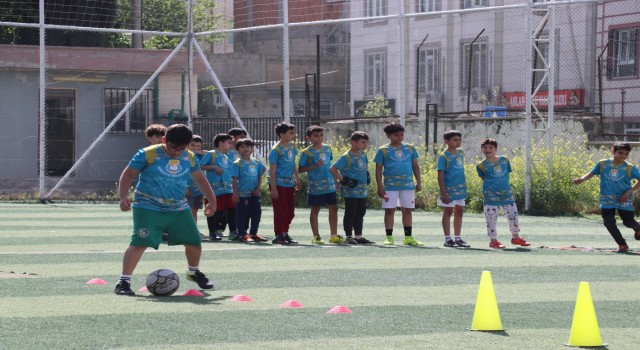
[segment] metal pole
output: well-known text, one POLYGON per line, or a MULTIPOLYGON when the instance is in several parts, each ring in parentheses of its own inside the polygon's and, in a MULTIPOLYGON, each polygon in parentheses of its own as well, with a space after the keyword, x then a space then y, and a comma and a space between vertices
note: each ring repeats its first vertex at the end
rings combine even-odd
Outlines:
MULTIPOLYGON (((420 66, 420 51, 421 47, 429 36, 429 34, 427 34, 418 46, 416 50, 416 75, 415 98, 415 112, 418 117, 419 117, 419 88, 420 66)), ((425 90, 426 88, 426 80, 425 82, 425 90)), ((427 142, 426 138, 425 140, 425 144, 427 142)), ((427 105, 428 107, 428 103, 427 101, 427 105)))
POLYGON ((39 138, 39 193, 40 201, 44 203, 45 197, 45 179, 46 139, 46 113, 45 109, 46 89, 46 72, 45 43, 45 13, 44 0, 40 0, 39 3, 39 81, 39 126, 40 133, 39 138))
MULTIPOLYGON (((131 9, 131 13, 133 29, 138 30, 142 30, 142 0, 132 0, 131 3, 132 8, 131 9)), ((139 48, 139 49, 143 48, 143 33, 132 33, 131 37, 132 43, 132 48, 139 48)))
POLYGON ((320 35, 316 35, 316 75, 314 79, 314 83, 315 89, 314 88, 315 110, 315 117, 318 121, 320 118, 320 97, 321 95, 320 88, 321 70, 320 65, 321 61, 320 54, 320 35))
POLYGON ((525 211, 530 211, 531 207, 531 151, 532 123, 531 116, 531 105, 533 102, 531 94, 532 90, 532 59, 533 53, 532 22, 533 0, 527 0, 526 18, 525 35, 526 42, 525 59, 525 95, 526 99, 525 116, 525 181, 524 185, 525 189, 525 211))
POLYGON ((288 0, 283 0, 282 4, 283 14, 283 69, 284 99, 283 103, 284 117, 285 121, 289 122, 291 118, 290 107, 290 81, 289 48, 289 29, 288 6, 288 0))
POLYGON ((398 17, 399 27, 399 49, 398 51, 400 56, 399 59, 399 71, 398 100, 396 103, 396 112, 400 118, 400 124, 405 125, 405 87, 406 83, 405 78, 405 30, 404 1, 399 1, 399 13, 398 17))
POLYGON ((548 65, 549 66, 548 71, 548 99, 549 99, 548 108, 547 132, 549 153, 549 181, 551 181, 553 177, 554 153, 554 126, 555 104, 555 37, 556 23, 555 14, 556 6, 550 6, 549 10, 550 20, 549 36, 548 65))
POLYGON ((188 32, 187 36, 188 40, 188 52, 187 50, 188 58, 188 86, 187 90, 188 106, 188 124, 189 128, 193 129, 193 122, 192 117, 193 113, 192 100, 192 87, 193 65, 193 0, 188 0, 188 32))
POLYGON ((468 72, 467 93, 467 109, 466 111, 468 115, 470 111, 470 106, 471 84, 472 79, 471 75, 472 73, 473 51, 473 45, 479 37, 485 30, 484 27, 473 40, 470 44, 469 47, 469 63, 468 72))

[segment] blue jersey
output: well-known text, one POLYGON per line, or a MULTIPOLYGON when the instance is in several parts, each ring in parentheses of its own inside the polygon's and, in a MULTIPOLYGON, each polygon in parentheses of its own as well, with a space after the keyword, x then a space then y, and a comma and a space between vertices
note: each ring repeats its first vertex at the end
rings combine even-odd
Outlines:
POLYGON ((611 159, 609 159, 599 161, 590 172, 593 175, 600 176, 600 208, 607 209, 633 210, 633 192, 626 202, 620 203, 618 201, 623 194, 628 190, 632 188, 631 183, 631 179, 640 179, 640 171, 634 166, 628 162, 624 162, 619 165, 614 165, 611 159))
MULTIPOLYGON (((299 151, 290 143, 289 143, 288 147, 283 147, 279 142, 269 153, 269 164, 276 164, 275 178, 276 176, 276 186, 287 187, 295 187, 295 179, 294 175, 295 165, 295 159, 299 151)), ((269 176, 274 176, 274 174, 269 174, 269 176)))
POLYGON ((308 186, 308 193, 312 195, 317 195, 331 193, 336 191, 333 176, 330 171, 331 161, 333 158, 330 147, 323 144, 321 149, 316 149, 310 146, 303 150, 298 163, 299 167, 304 167, 316 164, 319 160, 323 160, 324 165, 307 172, 308 186))
POLYGON ((511 204, 515 203, 509 180, 512 169, 509 161, 505 156, 499 157, 497 162, 491 162, 484 160, 477 165, 476 169, 479 176, 484 179, 483 184, 483 201, 485 205, 492 205, 497 206, 511 204))
POLYGON ((384 186, 386 190, 398 191, 401 190, 414 190, 415 186, 413 176, 413 160, 418 158, 418 154, 414 147, 409 144, 403 143, 398 147, 393 147, 389 144, 383 146, 379 148, 374 158, 374 163, 383 165, 383 170, 384 186))
POLYGON ((230 149, 226 154, 229 160, 233 163, 235 163, 236 160, 240 159, 240 154, 237 150, 233 149, 230 149))
POLYGON ((191 172, 200 170, 198 162, 191 151, 185 151, 177 157, 171 157, 164 152, 161 145, 153 145, 138 151, 129 162, 128 167, 140 171, 139 179, 134 192, 133 207, 164 212, 174 212, 190 210, 185 196, 188 180, 191 176, 191 172))
POLYGON ((466 199, 467 195, 466 180, 464 170, 464 155, 462 150, 458 148, 457 154, 453 154, 447 151, 443 151, 439 156, 437 162, 437 171, 444 171, 444 180, 445 188, 450 200, 466 199))
MULTIPOLYGON (((191 177, 189 177, 188 182, 188 188, 191 192, 191 196, 199 196, 203 195, 199 188, 195 182, 191 177)), ((203 154, 199 154, 195 153, 195 156, 198 161, 199 164, 206 164, 210 162, 210 158, 211 158, 210 154, 208 152, 203 154)))
POLYGON ((252 196, 252 192, 258 187, 258 179, 266 170, 263 164, 255 159, 253 158, 248 161, 241 159, 236 160, 233 167, 232 176, 233 177, 237 178, 237 188, 239 197, 244 198, 252 196))
POLYGON ((223 170, 223 174, 219 174, 214 170, 207 170, 206 177, 210 184, 216 196, 233 193, 230 170, 233 164, 226 155, 216 150, 208 152, 211 157, 208 164, 202 164, 205 165, 213 165, 219 167, 223 170))
POLYGON ((368 159, 366 153, 359 151, 358 155, 354 155, 350 151, 346 151, 333 165, 339 171, 342 176, 357 180, 357 185, 353 189, 345 186, 341 186, 341 194, 343 198, 367 198, 367 179, 368 159))

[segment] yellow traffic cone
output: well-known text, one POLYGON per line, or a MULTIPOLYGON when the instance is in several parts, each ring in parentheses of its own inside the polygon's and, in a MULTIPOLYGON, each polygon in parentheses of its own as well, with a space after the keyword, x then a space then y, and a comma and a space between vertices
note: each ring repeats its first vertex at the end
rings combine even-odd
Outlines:
POLYGON ((588 282, 580 282, 578 292, 572 323, 568 346, 587 347, 605 346, 602 341, 594 306, 592 300, 588 282))
POLYGON ((475 308, 471 329, 474 331, 501 331, 503 330, 492 280, 491 273, 488 271, 483 271, 480 282, 475 308))

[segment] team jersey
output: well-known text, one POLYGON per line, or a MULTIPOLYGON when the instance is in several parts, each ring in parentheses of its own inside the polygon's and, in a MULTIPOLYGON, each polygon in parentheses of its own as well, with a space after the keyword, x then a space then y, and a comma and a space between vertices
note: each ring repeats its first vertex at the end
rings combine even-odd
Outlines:
POLYGON ((236 160, 240 159, 240 154, 237 150, 231 149, 227 152, 227 156, 229 160, 233 163, 235 163, 236 160))
POLYGON ((311 146, 308 147, 302 151, 298 164, 301 167, 312 166, 320 160, 324 160, 324 165, 307 172, 308 186, 308 194, 317 195, 331 193, 336 191, 333 176, 330 171, 331 162, 333 158, 331 150, 329 146, 323 144, 321 149, 316 149, 311 146))
POLYGON ((171 157, 163 151, 162 145, 155 145, 140 150, 135 154, 128 164, 130 168, 140 171, 139 180, 134 191, 133 207, 163 212, 176 212, 190 210, 185 195, 188 180, 192 172, 200 170, 199 163, 190 151, 185 151, 177 157, 171 157), (147 158, 147 154, 155 154, 150 162, 147 158))
POLYGON ((389 144, 383 146, 379 148, 374 158, 374 163, 383 165, 383 174, 384 186, 386 190, 398 191, 403 190, 414 190, 415 186, 413 176, 413 160, 418 158, 418 154, 414 147, 409 144, 403 143, 398 147, 393 147, 389 144))
POLYGON ((444 182, 446 191, 449 196, 450 200, 466 199, 467 195, 466 180, 464 170, 464 155, 462 150, 458 149, 457 154, 453 154, 447 151, 443 151, 439 156, 437 162, 437 171, 444 171, 444 182))
POLYGON ((516 203, 511 190, 510 181, 510 174, 512 170, 509 160, 503 156, 498 158, 497 162, 491 162, 484 160, 477 165, 476 169, 479 176, 484 179, 483 184, 483 201, 485 205, 491 205, 498 206, 516 203))
POLYGON ((357 185, 353 189, 346 186, 341 186, 341 194, 343 198, 367 198, 367 179, 368 159, 366 153, 360 151, 356 156, 349 151, 346 151, 333 165, 340 173, 344 177, 348 177, 357 180, 357 185))
POLYGON ((233 193, 230 170, 233 164, 228 158, 227 155, 215 150, 208 152, 211 157, 208 164, 202 164, 205 165, 213 165, 219 167, 223 170, 223 174, 219 174, 214 170, 207 170, 206 177, 210 184, 216 196, 233 193))
POLYGON ((634 166, 627 162, 615 166, 610 158, 599 162, 593 168, 590 173, 594 175, 600 176, 600 208, 605 209, 633 210, 633 192, 626 202, 620 203, 618 201, 624 192, 632 188, 631 183, 631 179, 640 179, 640 171, 634 166))
POLYGON ((232 177, 237 178, 237 188, 239 197, 244 198, 252 196, 252 193, 258 185, 259 178, 264 172, 266 170, 263 164, 254 158, 248 161, 247 160, 239 159, 234 162, 232 173, 232 177))
MULTIPOLYGON (((276 164, 276 169, 275 173, 276 181, 276 186, 287 187, 295 187, 294 175, 295 163, 295 159, 299 151, 289 142, 288 147, 284 147, 279 143, 274 146, 274 147, 269 153, 269 164, 276 164)), ((275 174, 269 174, 269 176, 273 176, 275 174)))
MULTIPOLYGON (((190 190, 191 196, 199 196, 203 195, 199 188, 195 182, 191 177, 189 177, 188 182, 188 189, 190 190)), ((195 156, 198 161, 199 164, 206 164, 210 162, 211 155, 207 152, 208 153, 200 154, 194 153, 195 156)))

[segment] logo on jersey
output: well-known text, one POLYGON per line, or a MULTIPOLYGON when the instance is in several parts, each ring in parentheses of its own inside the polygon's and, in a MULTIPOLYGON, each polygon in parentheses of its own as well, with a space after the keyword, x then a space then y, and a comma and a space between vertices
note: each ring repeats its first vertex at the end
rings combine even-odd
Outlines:
POLYGON ((294 157, 293 152, 292 150, 288 150, 285 155, 285 159, 287 162, 294 161, 294 157))
POLYGON ((502 176, 504 174, 504 170, 501 165, 496 165, 494 168, 494 172, 496 176, 502 176))
POLYGON ((248 175, 255 176, 257 173, 257 169, 255 165, 254 164, 250 164, 252 165, 248 166, 247 173, 248 175))
POLYGON ((223 157, 221 158, 220 167, 224 168, 228 168, 229 162, 229 161, 228 157, 223 157))
POLYGON ((410 157, 410 154, 406 153, 404 153, 402 149, 398 149, 400 150, 395 150, 391 155, 392 158, 397 161, 403 161, 409 157, 410 157))
POLYGON ((455 158, 454 167, 458 168, 462 168, 464 167, 464 163, 463 158, 459 156, 455 158))
POLYGON ((137 231, 137 236, 140 238, 147 238, 149 235, 149 230, 146 228, 139 228, 137 231))
POLYGON ((358 169, 361 170, 365 168, 366 166, 366 165, 363 159, 358 159, 357 166, 358 169))
POLYGON ((322 153, 319 155, 319 159, 323 161, 326 165, 327 157, 326 153, 322 153))
POLYGON ((612 181, 616 181, 620 180, 621 176, 619 169, 615 168, 611 168, 608 174, 607 173, 607 178, 612 181))
POLYGON ((180 160, 176 159, 170 159, 165 169, 170 175, 174 176, 180 173, 182 169, 181 165, 180 164, 180 160))

